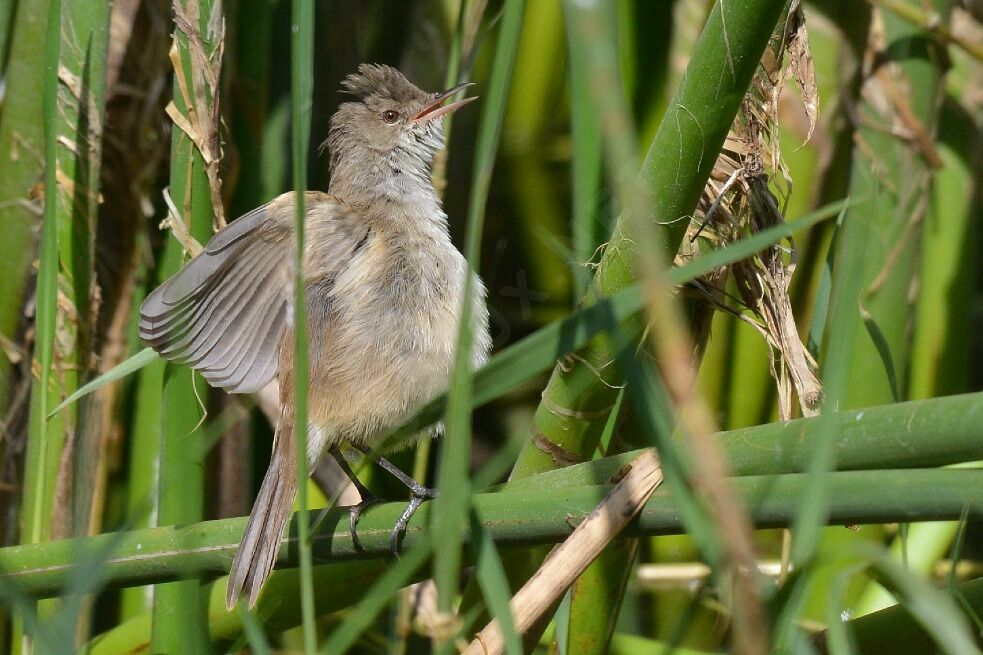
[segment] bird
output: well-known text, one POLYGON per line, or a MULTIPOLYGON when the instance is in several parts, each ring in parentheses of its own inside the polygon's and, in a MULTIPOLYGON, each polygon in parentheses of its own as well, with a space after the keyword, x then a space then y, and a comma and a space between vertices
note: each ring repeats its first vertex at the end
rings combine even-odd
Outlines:
MULTIPOLYGON (((469 84, 463 83, 439 93, 424 92, 393 67, 364 63, 342 81, 342 91, 352 96, 332 115, 325 144, 330 154, 330 179, 327 192, 305 191, 303 279, 309 340, 307 459, 310 471, 329 452, 352 479, 363 499, 349 511, 353 538, 361 511, 376 500, 350 469, 340 447, 347 445, 366 453, 379 446, 387 434, 447 388, 452 371, 468 276, 472 276, 472 347, 469 361, 474 370, 486 361, 490 346, 485 286, 450 239, 447 216, 430 177, 434 155, 444 147, 443 118, 476 98, 445 103, 469 84)), ((271 460, 231 566, 226 599, 230 611, 243 596, 254 606, 275 562, 297 489, 296 446, 294 435, 294 364, 293 291, 296 196, 291 191, 236 219, 214 234, 202 251, 148 296, 141 306, 139 338, 167 360, 182 363, 199 372, 209 384, 232 393, 255 393, 276 377, 280 392, 280 412, 274 435, 271 460)), ((436 494, 380 457, 377 461, 409 487, 413 498, 391 533, 393 550, 417 506, 436 494)))

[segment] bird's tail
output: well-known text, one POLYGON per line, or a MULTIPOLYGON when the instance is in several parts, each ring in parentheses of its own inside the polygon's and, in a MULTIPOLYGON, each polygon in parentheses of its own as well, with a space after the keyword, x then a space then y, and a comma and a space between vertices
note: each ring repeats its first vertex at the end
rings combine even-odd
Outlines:
POLYGON ((232 610, 241 595, 246 595, 250 608, 254 605, 276 559, 286 523, 290 515, 297 489, 295 444, 292 419, 283 412, 275 433, 271 461, 249 517, 241 542, 231 566, 226 598, 228 610, 232 610))

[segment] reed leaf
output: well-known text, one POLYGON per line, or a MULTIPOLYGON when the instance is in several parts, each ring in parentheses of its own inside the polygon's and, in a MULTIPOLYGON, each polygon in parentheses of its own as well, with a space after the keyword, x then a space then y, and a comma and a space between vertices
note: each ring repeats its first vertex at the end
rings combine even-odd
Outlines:
POLYGON ((124 378, 160 359, 152 348, 144 348, 116 366, 111 370, 78 388, 57 406, 48 413, 48 419, 62 410, 106 385, 124 378))
POLYGON ((33 396, 38 407, 38 417, 33 424, 31 444, 35 447, 29 450, 25 472, 27 491, 24 498, 27 543, 39 543, 50 529, 45 527, 44 513, 51 511, 46 499, 51 493, 45 482, 49 468, 48 452, 51 433, 46 410, 49 401, 56 325, 59 262, 58 195, 57 173, 58 103, 58 69, 60 57, 61 2, 55 0, 49 13, 45 44, 44 98, 45 208, 41 248, 41 261, 38 278, 37 343, 37 357, 40 368, 40 378, 33 396))
MULTIPOLYGON (((604 237, 601 232, 600 207, 602 172, 602 155, 601 136, 594 103, 588 101, 591 94, 587 68, 589 54, 581 41, 567 36, 569 55, 571 134, 573 142, 573 152, 571 164, 572 206, 572 253, 577 264, 584 264, 591 260, 604 237)), ((585 266, 577 266, 574 270, 574 302, 586 295, 591 279, 590 270, 585 266)), ((564 12, 569 33, 569 12, 564 12)))

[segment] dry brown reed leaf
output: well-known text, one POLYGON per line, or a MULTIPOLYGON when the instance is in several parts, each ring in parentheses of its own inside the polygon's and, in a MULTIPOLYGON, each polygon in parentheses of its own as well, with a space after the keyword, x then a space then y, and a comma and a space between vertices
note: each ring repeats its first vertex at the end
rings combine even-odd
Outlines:
POLYGON ((218 91, 225 39, 225 25, 221 2, 214 3, 212 13, 209 17, 205 35, 199 28, 201 16, 198 0, 188 0, 183 4, 177 0, 173 3, 174 19, 178 31, 186 38, 190 62, 191 79, 189 84, 175 38, 170 54, 175 74, 175 83, 187 112, 183 114, 172 101, 166 109, 168 115, 196 146, 203 159, 208 180, 216 230, 223 228, 226 223, 224 211, 220 173, 222 150, 220 135, 221 122, 218 91))
MULTIPOLYGON (((538 570, 513 597, 509 605, 516 631, 521 634, 531 628, 587 567, 621 531, 641 509, 662 480, 662 469, 654 450, 647 450, 632 461, 627 472, 603 501, 578 525, 567 539, 553 550, 538 570)), ((505 643, 500 624, 497 619, 490 622, 463 651, 464 655, 497 655, 504 652, 505 643)))
POLYGON ((170 195, 169 187, 165 187, 163 191, 163 196, 168 209, 168 214, 161 222, 159 226, 162 230, 169 229, 185 251, 192 257, 197 256, 203 250, 203 246, 191 235, 188 227, 188 223, 184 220, 170 195))
MULTIPOLYGON (((779 138, 778 99, 790 79, 798 80, 809 122, 809 137, 813 133, 818 114, 815 79, 802 9, 796 4, 788 16, 784 37, 776 40, 768 50, 704 190, 687 242, 689 246, 679 257, 683 260, 691 258, 703 247, 721 247, 784 222, 783 210, 771 187, 784 181, 784 193, 790 193, 792 182, 782 159, 779 138)), ((777 244, 702 278, 693 288, 716 308, 733 314, 753 327, 769 345, 771 374, 776 383, 779 399, 779 415, 784 421, 792 418, 795 398, 802 416, 817 415, 823 388, 816 374, 816 363, 800 339, 792 310, 789 289, 795 266, 795 243, 790 239, 784 244, 777 244), (733 277, 739 297, 735 298, 725 290, 728 278, 733 277)))
POLYGON ((809 123, 809 127, 804 142, 808 143, 814 132, 818 121, 819 107, 818 85, 811 51, 805 17, 799 2, 795 1, 785 24, 785 34, 782 45, 787 59, 787 64, 779 67, 777 80, 772 93, 771 102, 777 110, 779 96, 789 80, 795 79, 799 86, 802 103, 809 123))

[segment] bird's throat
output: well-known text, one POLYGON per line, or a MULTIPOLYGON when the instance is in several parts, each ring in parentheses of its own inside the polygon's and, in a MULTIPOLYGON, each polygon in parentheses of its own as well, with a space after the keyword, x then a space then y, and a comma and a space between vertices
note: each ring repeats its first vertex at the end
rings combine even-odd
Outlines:
POLYGON ((438 212, 442 214, 440 203, 431 179, 430 166, 417 157, 396 152, 370 152, 358 157, 340 157, 333 160, 329 193, 355 206, 402 205, 414 213, 438 212))

